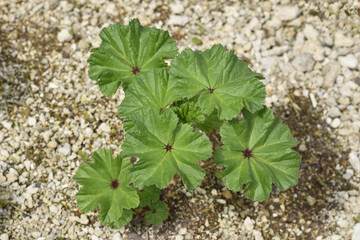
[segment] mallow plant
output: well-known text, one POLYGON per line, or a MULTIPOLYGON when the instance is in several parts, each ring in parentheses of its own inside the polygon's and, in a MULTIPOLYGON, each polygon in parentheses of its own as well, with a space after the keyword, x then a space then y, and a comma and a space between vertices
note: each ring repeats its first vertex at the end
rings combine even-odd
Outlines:
POLYGON ((104 28, 100 34, 102 41, 100 47, 92 49, 92 53, 88 61, 90 78, 97 81, 102 93, 111 98, 121 85, 125 93, 125 97, 118 109, 118 115, 124 119, 123 124, 126 133, 121 152, 118 156, 114 156, 111 150, 101 149, 92 153, 92 161, 84 161, 73 178, 82 186, 76 196, 79 209, 84 212, 98 210, 98 217, 102 224, 106 224, 113 228, 119 228, 130 222, 134 213, 144 215, 148 224, 159 224, 168 217, 168 208, 161 195, 162 189, 167 189, 174 178, 179 178, 186 189, 190 190, 196 188, 204 178, 205 172, 200 162, 206 160, 223 167, 222 180, 227 188, 235 192, 242 191, 244 195, 254 201, 268 200, 273 184, 282 191, 297 183, 300 159, 299 154, 291 149, 297 145, 289 129, 263 104, 266 93, 262 75, 253 71, 231 51, 218 44, 205 51, 193 50, 189 48, 179 53, 175 42, 166 31, 140 25, 138 19, 132 19, 128 25, 116 24, 104 28), (211 134, 221 135, 221 147, 217 146, 209 140, 211 134), (170 66, 164 60, 172 59, 170 66))

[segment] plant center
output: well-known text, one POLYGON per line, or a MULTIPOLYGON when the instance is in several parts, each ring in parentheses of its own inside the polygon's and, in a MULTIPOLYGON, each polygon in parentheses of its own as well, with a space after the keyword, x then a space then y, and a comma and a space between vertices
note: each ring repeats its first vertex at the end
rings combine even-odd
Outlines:
POLYGON ((241 152, 243 152, 243 156, 246 158, 251 159, 249 158, 254 157, 253 154, 252 150, 249 149, 249 148, 247 148, 243 151, 241 152))
POLYGON ((117 179, 116 179, 112 181, 111 184, 111 188, 113 189, 117 189, 119 184, 119 180, 117 179))
POLYGON ((135 76, 139 71, 140 73, 140 70, 136 65, 135 67, 133 67, 132 72, 135 76))
POLYGON ((172 152, 170 151, 174 148, 170 145, 168 143, 165 147, 165 148, 162 149, 166 149, 166 154, 168 151, 172 152))
POLYGON ((209 88, 207 89, 210 91, 208 92, 213 93, 215 89, 209 88))

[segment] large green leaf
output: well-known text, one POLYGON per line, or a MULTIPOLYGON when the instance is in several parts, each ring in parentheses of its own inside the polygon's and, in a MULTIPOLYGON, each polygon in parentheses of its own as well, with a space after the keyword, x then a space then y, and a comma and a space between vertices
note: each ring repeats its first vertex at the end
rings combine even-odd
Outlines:
POLYGON ((152 28, 141 26, 138 19, 134 19, 130 21, 128 27, 119 23, 111 25, 103 29, 100 34, 102 42, 99 48, 94 49, 88 61, 90 65, 89 68, 89 75, 91 79, 99 81, 100 90, 107 96, 112 96, 121 84, 127 85, 134 81, 134 75, 139 75, 154 68, 160 68, 168 65, 162 59, 173 58, 177 53, 176 42, 170 37, 168 32, 152 28))
POLYGON ((286 125, 282 124, 279 118, 275 117, 270 109, 265 107, 255 115, 246 110, 243 110, 244 119, 240 120, 234 120, 224 123, 220 131, 221 137, 224 144, 216 154, 214 159, 215 163, 226 167, 222 178, 228 188, 234 191, 239 191, 245 183, 247 185, 243 194, 253 200, 262 201, 267 200, 271 191, 271 186, 273 182, 280 190, 284 190, 297 183, 300 160, 299 154, 290 148, 297 145, 297 141, 293 138, 289 129, 286 125))
POLYGON ((126 225, 127 224, 131 221, 133 216, 132 211, 133 210, 128 209, 124 209, 123 212, 122 216, 117 220, 111 223, 109 223, 109 226, 114 229, 119 229, 126 225))
POLYGON ((167 110, 167 106, 178 98, 170 86, 168 68, 163 68, 161 69, 154 69, 150 71, 135 77, 136 81, 127 89, 125 98, 119 107, 119 116, 127 117, 134 113, 138 112, 142 110, 151 108, 156 110, 160 112, 167 110))
POLYGON ((111 150, 101 149, 92 154, 93 162, 83 162, 79 168, 74 178, 77 182, 83 186, 77 194, 76 197, 79 208, 82 212, 94 211, 97 206, 99 206, 99 218, 102 223, 117 226, 121 223, 126 221, 130 218, 130 214, 128 211, 122 220, 123 210, 137 207, 139 204, 139 198, 136 189, 133 187, 129 186, 131 180, 129 176, 129 170, 132 166, 129 159, 123 159, 119 156, 113 158, 111 150))
POLYGON ((173 112, 169 111, 160 114, 157 110, 150 109, 134 115, 133 120, 138 131, 132 131, 127 133, 125 140, 122 146, 124 156, 134 156, 140 159, 133 167, 130 172, 130 176, 135 187, 141 189, 145 186, 155 185, 160 188, 165 188, 176 173, 180 175, 184 184, 187 189, 192 189, 196 187, 203 178, 205 174, 204 170, 197 165, 196 162, 209 158, 212 152, 211 145, 203 133, 193 132, 193 127, 187 124, 178 124, 178 118, 173 112))
POLYGON ((220 119, 230 119, 238 115, 243 107, 246 107, 249 111, 254 112, 262 108, 262 103, 266 95, 264 85, 258 80, 263 78, 262 75, 254 72, 232 52, 227 52, 223 46, 219 45, 215 45, 210 49, 203 52, 189 49, 184 50, 180 55, 176 56, 171 65, 170 74, 176 78, 178 83, 175 87, 177 94, 182 97, 192 97, 199 94, 198 103, 203 113, 209 115, 217 108, 220 119))

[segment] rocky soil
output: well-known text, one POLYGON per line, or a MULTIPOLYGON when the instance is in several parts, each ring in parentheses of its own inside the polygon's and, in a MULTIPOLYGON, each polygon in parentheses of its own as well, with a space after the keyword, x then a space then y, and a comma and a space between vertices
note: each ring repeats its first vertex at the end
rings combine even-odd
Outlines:
POLYGON ((256 0, 228 1, 142 1, 68 0, 30 1, 0 0, 0 220, 0 239, 93 239, 177 239, 327 239, 332 240, 345 239, 360 240, 360 234, 360 8, 358 1, 300 1, 280 0, 260 1, 256 0), (80 165, 94 151, 100 148, 109 148, 119 154, 124 136, 121 119, 117 115, 117 108, 124 96, 122 90, 110 99, 102 96, 95 81, 90 80, 87 75, 87 61, 91 48, 100 45, 99 33, 103 27, 116 22, 125 23, 137 16, 142 24, 167 29, 177 41, 180 51, 187 47, 204 50, 219 42, 232 50, 253 69, 264 74, 267 93, 266 102, 291 129, 300 143, 297 149, 302 155, 299 185, 281 193, 274 188, 269 200, 262 203, 249 201, 239 193, 230 193, 216 176, 217 168, 211 167, 204 182, 194 191, 186 191, 180 184, 167 196, 170 212, 169 219, 159 226, 148 226, 137 217, 127 226, 119 230, 114 230, 100 224, 95 213, 79 213, 74 196, 80 187, 71 179, 80 165))

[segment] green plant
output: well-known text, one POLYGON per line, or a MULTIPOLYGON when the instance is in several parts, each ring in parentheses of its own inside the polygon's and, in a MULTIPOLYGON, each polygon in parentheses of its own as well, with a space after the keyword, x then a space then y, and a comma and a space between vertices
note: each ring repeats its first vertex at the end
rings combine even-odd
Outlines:
POLYGON ((112 96, 121 84, 126 95, 119 108, 118 115, 124 118, 123 124, 126 134, 120 155, 114 158, 111 151, 102 149, 92 154, 93 162, 83 162, 73 179, 83 186, 76 196, 80 211, 93 211, 99 206, 99 218, 102 223, 118 228, 128 223, 132 218, 133 211, 145 215, 145 219, 152 224, 159 224, 168 216, 166 203, 160 200, 161 188, 164 194, 174 177, 179 176, 186 189, 193 189, 200 184, 205 175, 204 169, 200 167, 199 161, 211 159, 215 148, 214 163, 225 167, 225 171, 215 174, 230 190, 239 191, 246 185, 244 195, 255 201, 263 201, 268 199, 273 184, 283 191, 297 183, 300 157, 292 148, 297 145, 289 130, 263 103, 266 94, 264 85, 260 81, 264 76, 254 72, 232 52, 227 52, 223 46, 217 45, 206 51, 194 51, 188 48, 179 54, 175 42, 166 31, 141 26, 138 20, 134 19, 128 25, 116 24, 103 29, 100 35, 102 42, 99 48, 93 49, 89 61, 90 65, 89 72, 90 78, 97 80, 101 91, 107 96, 112 96), (217 146, 209 140, 211 134, 221 134, 222 147, 217 146), (172 58, 171 67, 163 60, 172 58))

